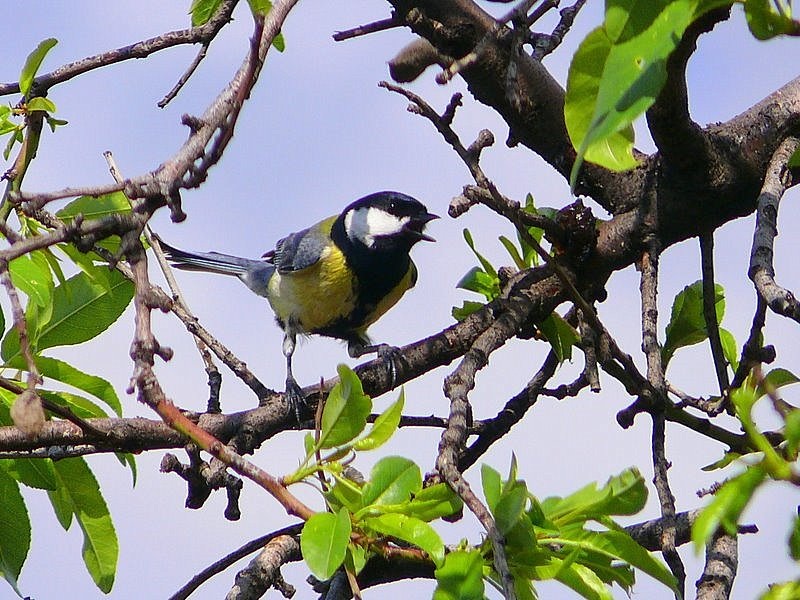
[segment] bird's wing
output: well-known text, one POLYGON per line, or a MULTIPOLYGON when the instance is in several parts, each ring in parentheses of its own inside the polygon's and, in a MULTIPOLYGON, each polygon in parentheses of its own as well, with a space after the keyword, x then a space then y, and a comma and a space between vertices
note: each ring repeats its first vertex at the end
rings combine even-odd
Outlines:
POLYGON ((335 217, 331 217, 311 227, 289 235, 277 242, 275 250, 265 255, 268 260, 273 263, 279 273, 284 274, 303 270, 312 266, 318 262, 326 246, 332 243, 330 236, 330 230, 335 217))

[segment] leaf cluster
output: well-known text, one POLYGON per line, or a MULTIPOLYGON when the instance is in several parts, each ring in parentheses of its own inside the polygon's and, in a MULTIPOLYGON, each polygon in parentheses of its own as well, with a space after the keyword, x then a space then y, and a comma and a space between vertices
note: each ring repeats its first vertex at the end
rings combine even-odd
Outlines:
POLYGON ((377 553, 386 553, 389 547, 414 547, 425 552, 414 556, 419 560, 429 559, 440 566, 444 558, 444 543, 429 522, 442 517, 453 515, 461 510, 461 502, 445 483, 424 487, 420 467, 410 460, 399 456, 384 457, 375 464, 366 480, 349 466, 357 452, 373 450, 385 444, 397 430, 404 402, 403 394, 375 419, 371 427, 367 428, 367 419, 372 407, 372 401, 363 391, 360 381, 354 372, 341 364, 338 369, 340 380, 330 393, 323 410, 320 428, 316 437, 309 433, 305 438, 306 458, 295 473, 284 478, 286 485, 319 476, 325 479, 323 495, 329 512, 316 513, 308 519, 301 535, 301 550, 310 570, 318 577, 326 579, 342 566, 355 576, 361 571, 369 558, 377 553))
MULTIPOLYGON (((477 249, 471 232, 466 227, 463 231, 463 236, 468 246, 478 261, 478 265, 469 270, 457 283, 457 287, 482 295, 488 303, 501 296, 501 283, 498 269, 477 249)), ((554 312, 537 325, 538 334, 549 342, 560 362, 572 359, 572 348, 580 339, 576 330, 557 313, 554 312)), ((498 239, 512 260, 516 269, 523 270, 539 265, 539 256, 535 249, 529 245, 517 230, 517 244, 502 234, 498 239)), ((480 302, 465 300, 461 307, 452 307, 452 315, 459 322, 485 305, 480 302)), ((555 209, 535 207, 532 195, 527 194, 524 211, 552 218, 556 213, 555 209)), ((538 227, 532 226, 527 228, 527 233, 537 242, 542 242, 544 231, 538 227)))
MULTIPOLYGON (((581 597, 593 599, 612 599, 610 586, 617 584, 630 593, 635 580, 634 568, 642 571, 674 590, 676 585, 674 578, 665 565, 636 543, 611 517, 618 515, 630 515, 639 512, 646 502, 647 490, 641 474, 633 468, 611 478, 603 487, 591 484, 565 497, 551 497, 541 501, 528 491, 526 483, 516 477, 516 462, 513 458, 508 478, 504 480, 496 470, 484 464, 481 471, 482 485, 486 502, 505 541, 506 556, 514 582, 517 599, 536 599, 534 581, 556 580, 578 593, 581 597)), ((499 576, 494 569, 491 544, 486 541, 473 549, 464 544, 447 554, 444 565, 436 571, 438 585, 434 598, 440 600, 463 598, 483 598, 483 578, 495 587, 500 587, 499 576)))

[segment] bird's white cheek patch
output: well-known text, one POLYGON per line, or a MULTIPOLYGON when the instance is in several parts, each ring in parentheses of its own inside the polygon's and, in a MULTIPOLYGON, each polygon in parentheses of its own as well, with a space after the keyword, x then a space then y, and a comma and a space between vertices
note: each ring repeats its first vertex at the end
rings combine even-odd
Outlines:
POLYGON ((396 235, 401 232, 410 219, 409 217, 398 217, 377 208, 362 208, 349 212, 345 217, 345 229, 351 241, 359 241, 369 247, 373 246, 377 237, 396 235))

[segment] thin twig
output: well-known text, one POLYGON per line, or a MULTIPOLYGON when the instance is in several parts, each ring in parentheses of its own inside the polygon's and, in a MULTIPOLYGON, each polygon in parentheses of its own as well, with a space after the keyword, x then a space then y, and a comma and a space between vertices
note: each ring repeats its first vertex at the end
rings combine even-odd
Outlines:
POLYGON ((670 466, 665 454, 665 423, 664 405, 659 404, 661 399, 666 399, 666 386, 660 348, 657 335, 658 319, 657 297, 658 283, 659 248, 654 232, 657 228, 657 216, 653 206, 650 206, 645 219, 645 225, 651 232, 646 241, 647 247, 641 261, 641 283, 642 345, 647 360, 647 378, 651 388, 658 392, 659 396, 655 410, 651 411, 653 423, 652 436, 652 456, 654 468, 654 484, 659 498, 663 525, 661 536, 661 551, 677 582, 676 599, 681 600, 684 594, 686 573, 681 559, 676 549, 675 500, 669 485, 668 470, 670 466))
MULTIPOLYGON (((169 263, 161 247, 160 239, 153 232, 148 223, 144 227, 144 234, 149 246, 153 249, 154 254, 170 290, 173 303, 170 308, 175 312, 175 306, 179 307, 184 317, 196 323, 197 319, 188 306, 183 295, 169 263)), ((201 339, 196 330, 191 332, 196 347, 203 361, 208 378, 210 389, 208 406, 210 412, 220 412, 219 393, 221 382, 221 375, 213 360, 207 344, 201 339)), ((125 180, 115 160, 112 152, 106 150, 103 155, 107 162, 111 175, 117 183, 124 183, 125 180)))
POLYGON ((703 295, 703 313, 719 388, 721 396, 725 394, 729 386, 728 370, 720 336, 720 331, 716 313, 716 294, 713 253, 714 243, 713 232, 707 232, 700 235, 699 240, 701 255, 702 285, 703 295))
POLYGON ((298 0, 284 0, 275 3, 266 18, 256 17, 256 24, 249 51, 234 77, 200 117, 184 116, 182 120, 191 129, 191 134, 180 150, 154 171, 126 180, 124 185, 117 184, 44 193, 19 193, 12 195, 12 199, 22 204, 24 210, 35 211, 54 199, 83 194, 96 195, 123 190, 130 199, 141 198, 146 199, 157 207, 164 204, 169 205, 172 221, 180 221, 186 218, 180 203, 180 190, 199 186, 206 178, 211 167, 218 162, 231 139, 242 106, 249 96, 257 81, 267 54, 289 12, 298 0))
POLYGON ((581 346, 583 350, 585 362, 585 366, 582 375, 585 375, 585 381, 589 386, 592 392, 596 393, 601 391, 596 353, 597 337, 595 330, 589 325, 583 317, 583 312, 579 309, 576 313, 578 323, 578 327, 581 337, 581 346))
MULTIPOLYGON (((203 43, 212 40, 229 20, 238 0, 224 0, 215 14, 208 22, 201 26, 164 33, 158 36, 70 63, 58 68, 52 72, 38 76, 34 80, 32 88, 39 95, 43 94, 52 87, 89 71, 127 60, 144 58, 154 53, 177 45, 203 43)), ((20 91, 18 82, 0 83, 0 96, 16 93, 20 91)))
POLYGON ((211 41, 204 41, 200 49, 193 60, 186 70, 173 87, 156 105, 160 108, 164 108, 175 98, 191 77, 199 66, 202 61, 206 56, 211 41))
POLYGON ((529 409, 537 402, 538 396, 544 394, 543 387, 554 374, 559 363, 557 355, 551 350, 537 373, 528 383, 523 390, 508 401, 496 416, 481 423, 477 439, 464 450, 459 460, 459 469, 463 472, 471 466, 498 440, 511 430, 513 426, 521 420, 529 409))
POLYGON ((540 61, 546 56, 554 51, 562 42, 564 38, 571 28, 578 13, 587 0, 577 0, 572 6, 566 7, 560 11, 560 19, 550 35, 534 35, 535 39, 534 49, 532 55, 533 59, 540 61))
POLYGON ((304 524, 298 523, 257 538, 250 541, 204 569, 198 573, 180 589, 170 596, 169 600, 185 600, 205 582, 225 570, 244 557, 263 548, 268 542, 277 537, 288 535, 294 536, 299 534, 304 524))
POLYGON ((401 20, 394 17, 384 19, 363 25, 347 30, 335 32, 332 36, 334 41, 342 41, 373 33, 403 26, 404 24, 401 20))
POLYGON ((731 384, 732 389, 740 387, 754 366, 763 363, 772 363, 776 356, 774 346, 762 346, 762 333, 765 323, 767 305, 765 300, 757 292, 756 296, 757 304, 752 321, 750 332, 747 340, 743 345, 739 364, 731 384))

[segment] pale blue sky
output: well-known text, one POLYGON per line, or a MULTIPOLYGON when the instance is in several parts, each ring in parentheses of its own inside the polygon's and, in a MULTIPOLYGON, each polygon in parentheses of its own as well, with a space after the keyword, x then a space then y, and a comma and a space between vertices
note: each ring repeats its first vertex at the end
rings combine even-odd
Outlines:
MULTIPOLYGON (((163 211, 152 224, 167 241, 186 248, 259 256, 280 237, 337 211, 353 199, 378 189, 397 189, 415 196, 440 215, 469 178, 465 168, 428 122, 405 111, 407 101, 376 86, 388 76, 385 64, 412 35, 402 29, 341 43, 331 42, 332 32, 388 16, 388 3, 359 1, 328 3, 301 1, 284 28, 287 52, 271 54, 251 101, 245 106, 233 142, 203 188, 183 194, 187 222, 174 226, 163 211)), ((195 48, 181 47, 91 73, 53 89, 49 95, 70 125, 45 138, 25 184, 30 191, 110 181, 101 152, 110 149, 127 177, 158 167, 186 137, 180 114, 199 114, 235 71, 247 47, 252 22, 242 5, 184 91, 164 111, 155 107, 195 55, 195 48)), ((176 476, 159 474, 160 451, 139 458, 140 483, 131 491, 129 475, 110 457, 90 457, 115 520, 121 544, 119 572, 111 598, 161 598, 170 595, 196 572, 249 539, 291 522, 271 498, 248 483, 242 496, 243 519, 235 524, 223 520, 224 494, 216 494, 201 511, 184 510, 185 486, 176 476)), ((641 417, 630 431, 621 431, 613 416, 630 401, 621 388, 604 376, 604 392, 559 402, 543 397, 516 431, 498 444, 484 459, 504 472, 514 450, 530 489, 539 496, 562 495, 635 464, 650 479, 649 420, 641 417)), ((55 2, 29 0, 13 25, 14 33, 0 38, 1 81, 15 80, 27 53, 46 37, 59 38, 43 69, 188 25, 188 2, 55 2)), ((733 19, 702 39, 688 75, 693 113, 700 123, 726 120, 796 76, 797 41, 757 42, 749 36, 739 10, 733 19)), ((376 340, 401 345, 450 325, 450 307, 471 296, 453 286, 474 261, 461 238, 462 227, 470 227, 480 248, 497 263, 507 262, 496 236, 511 233, 507 224, 485 210, 476 209, 456 222, 446 217, 430 226, 438 244, 420 244, 413 252, 421 273, 417 288, 370 331, 376 340)), ((272 388, 284 385, 280 335, 266 304, 234 279, 182 273, 178 275, 188 301, 205 326, 231 348, 272 388)), ((62 532, 43 493, 27 492, 33 523, 33 547, 20 581, 23 592, 38 598, 101 598, 80 562, 80 532, 62 532)), ((541 205, 560 207, 570 202, 568 187, 551 169, 525 149, 506 149, 507 127, 467 94, 454 126, 469 144, 482 127, 493 130, 498 144, 484 153, 483 168, 504 194, 520 200, 530 191, 541 205)), ((774 485, 758 497, 748 518, 757 521, 763 533, 741 538, 741 565, 734 598, 753 598, 767 583, 796 575, 783 548, 797 492, 774 485)), ((745 271, 753 225, 751 217, 725 227, 717 236, 717 273, 728 294, 727 326, 741 342, 746 336, 755 299, 745 271)), ((200 411, 206 402, 205 372, 190 339, 175 319, 155 314, 153 326, 160 342, 176 349, 174 360, 157 368, 168 395, 181 406, 200 411)), ((509 396, 521 389, 547 353, 544 344, 512 342, 481 375, 472 397, 477 418, 493 415, 509 396)), ((679 511, 699 506, 694 492, 723 476, 698 472, 698 467, 718 459, 722 448, 670 425, 667 448, 679 511)), ((80 352, 63 351, 58 355, 111 380, 122 395, 132 368, 127 352, 132 332, 129 314, 114 329, 80 352)), ((639 346, 638 275, 631 267, 613 278, 600 315, 626 350, 636 356, 639 346)), ((662 332, 674 293, 700 277, 697 244, 691 241, 669 250, 662 259, 662 332)), ((295 355, 295 374, 303 385, 334 374, 337 362, 353 363, 340 343, 312 338, 295 355)), ((693 395, 715 389, 706 345, 676 356, 668 378, 693 395)), ((443 367, 405 388, 410 414, 447 414, 440 381, 449 370, 443 367)), ((253 460, 277 475, 292 469, 301 453, 301 435, 288 432, 261 450, 253 460)), ((387 452, 409 454, 430 470, 439 435, 437 431, 402 431, 387 452)), ((798 329, 772 317, 766 338, 782 343, 781 365, 797 372, 798 329)), ((778 239, 778 280, 798 285, 797 239, 778 239)), ((442 89, 429 73, 411 87, 439 109, 463 86, 459 80, 442 89)), ((242 410, 254 405, 251 394, 224 371, 223 410, 242 410)), ((600 18, 602 2, 591 0, 564 46, 571 49, 600 18)), ((462 524, 441 528, 447 542, 478 538, 478 527, 469 516, 462 524)), ((237 569, 233 569, 207 583, 197 598, 222 598, 237 569)), ((783 232, 798 222, 796 194, 791 194, 779 218, 783 232)), ((290 567, 284 573, 303 599, 311 597, 302 568, 290 567)), ((545 62, 563 83, 570 52, 558 52, 545 62)), ((368 598, 408 597, 408 583, 367 593, 368 598)), ((637 598, 668 598, 668 592, 643 578, 637 598)), ((690 595, 701 564, 685 548, 690 595)), ((126 415, 154 416, 131 397, 123 397, 126 415)), ((571 598, 563 587, 541 585, 541 598, 571 598)), ((580 358, 558 382, 569 381, 580 366, 580 358)), ((355 466, 366 472, 376 457, 367 456, 355 466)), ((641 519, 658 516, 652 499, 641 519)), ((304 499, 318 507, 314 494, 301 490, 304 499)), ((640 136, 639 147, 649 151, 651 143, 640 136)), ((0 598, 11 597, 10 589, 0 586, 0 598)))

